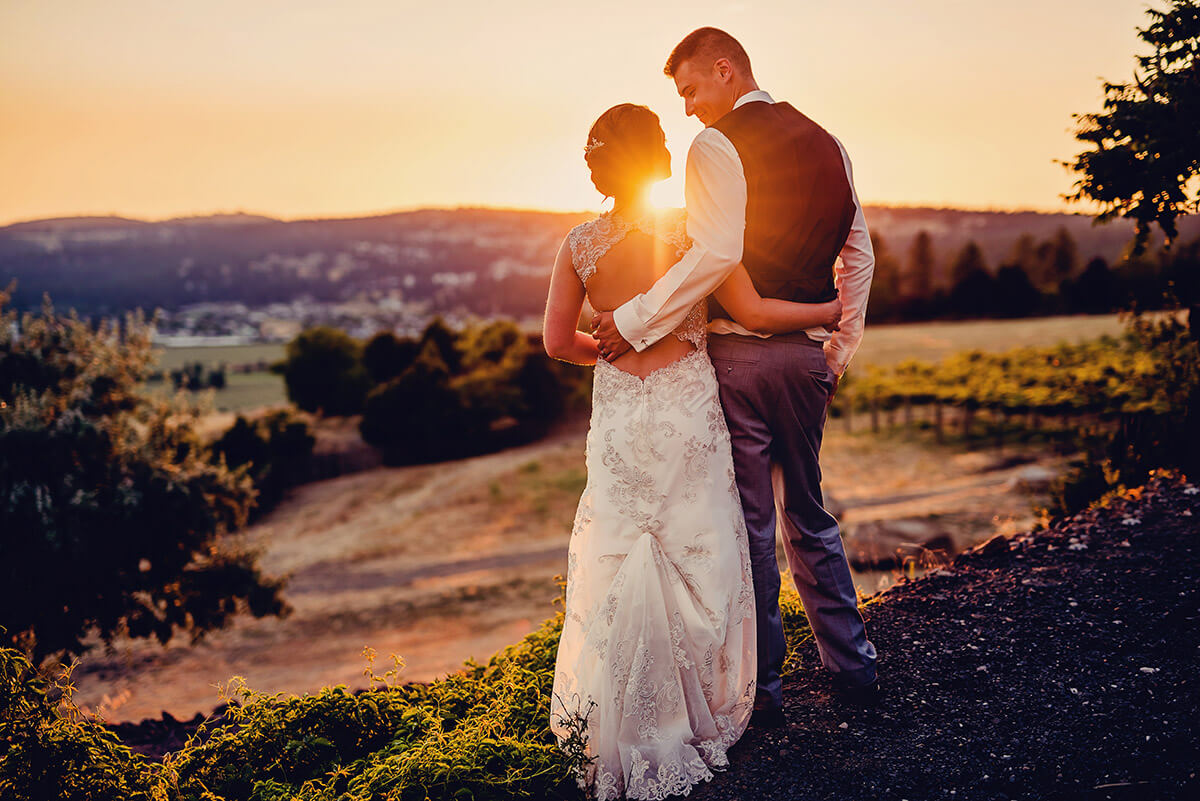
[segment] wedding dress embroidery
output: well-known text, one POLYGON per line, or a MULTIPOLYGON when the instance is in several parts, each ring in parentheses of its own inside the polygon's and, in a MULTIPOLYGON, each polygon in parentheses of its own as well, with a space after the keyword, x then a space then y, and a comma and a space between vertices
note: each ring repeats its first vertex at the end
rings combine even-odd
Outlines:
MULTIPOLYGON (((754 602, 747 536, 733 470, 728 431, 719 401, 715 372, 705 347, 704 303, 696 305, 674 333, 698 346, 693 352, 641 378, 599 360, 594 375, 592 417, 586 445, 587 480, 572 529, 568 560, 566 602, 551 699, 551 730, 563 743, 586 711, 586 763, 577 765, 578 785, 595 799, 658 799, 690 793, 691 787, 729 764, 726 751, 744 732, 754 700, 756 657, 754 602)), ((610 214, 575 228, 568 237, 577 272, 586 287, 602 254, 635 226, 610 214)), ((675 228, 652 231, 685 251, 688 246, 681 219, 675 228)))

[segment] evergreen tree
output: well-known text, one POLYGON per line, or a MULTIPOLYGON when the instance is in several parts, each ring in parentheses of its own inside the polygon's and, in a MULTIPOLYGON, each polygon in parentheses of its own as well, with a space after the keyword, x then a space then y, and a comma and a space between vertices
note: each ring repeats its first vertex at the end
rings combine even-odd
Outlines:
POLYGON ((1053 242, 1053 248, 1051 262, 1051 273, 1049 277, 1055 286, 1073 277, 1076 271, 1078 256, 1075 240, 1065 228, 1060 226, 1056 232, 1053 242))
POLYGON ((1003 317, 1026 317, 1035 314, 1040 308, 1041 295, 1030 280, 1024 268, 1017 264, 1003 265, 998 271, 994 280, 994 297, 990 314, 1003 317))
POLYGON ((1102 258, 1097 257, 1088 262, 1079 278, 1069 284, 1065 293, 1071 310, 1091 314, 1109 313, 1117 307, 1119 300, 1115 278, 1106 261, 1102 258))
POLYGON ((1167 0, 1166 10, 1147 9, 1151 24, 1137 31, 1138 37, 1152 49, 1152 53, 1135 57, 1138 68, 1131 83, 1104 83, 1104 112, 1074 115, 1079 124, 1075 138, 1092 147, 1065 165, 1080 174, 1072 193, 1064 197, 1069 201, 1093 201, 1101 205, 1100 222, 1119 217, 1133 219, 1136 225, 1135 256, 1145 249, 1153 223, 1160 225, 1169 246, 1177 234, 1176 217, 1200 209, 1200 126, 1200 0, 1167 0))
POLYGON ((1026 233, 1019 236, 1014 244, 1007 264, 1021 267, 1029 278, 1038 276, 1038 259, 1034 237, 1030 234, 1026 233))
POLYGON ((909 297, 927 301, 933 294, 933 278, 935 266, 935 257, 930 234, 923 229, 916 235, 911 249, 909 274, 910 284, 909 297))
POLYGON ((972 240, 967 243, 960 252, 953 265, 951 276, 954 285, 960 284, 969 276, 978 271, 987 272, 983 253, 977 243, 972 240))
POLYGON ((868 308, 872 320, 890 319, 894 315, 902 296, 900 263, 887 246, 882 236, 872 231, 871 236, 872 246, 875 257, 875 265, 868 308))

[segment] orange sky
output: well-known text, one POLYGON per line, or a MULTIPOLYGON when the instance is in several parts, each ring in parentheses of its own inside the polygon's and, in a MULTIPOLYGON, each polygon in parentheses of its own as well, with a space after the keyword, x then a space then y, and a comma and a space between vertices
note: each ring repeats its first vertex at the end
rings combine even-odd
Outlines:
MULTIPOLYGON (((1125 80, 1131 75, 1146 3, 1111 0, 939 0, 828 2, 507 2, 503 3, 270 0, 142 0, 5 2, 0 3, 0 223, 44 217, 107 213, 146 218, 240 210, 282 217, 355 215, 422 206, 482 205, 594 210, 601 198, 589 184, 581 153, 589 125, 605 108, 623 101, 646 103, 662 116, 678 174, 699 123, 686 117, 661 64, 677 40, 696 26, 717 25, 736 35, 748 49, 759 84, 779 99, 787 99, 841 139, 852 157, 859 194, 865 202, 999 208, 1070 209, 1057 197, 1071 188, 1072 176, 1054 162, 1076 154, 1071 113, 1099 110, 1102 79, 1125 80)), ((683 195, 678 177, 660 187, 658 200, 680 205, 683 195)))

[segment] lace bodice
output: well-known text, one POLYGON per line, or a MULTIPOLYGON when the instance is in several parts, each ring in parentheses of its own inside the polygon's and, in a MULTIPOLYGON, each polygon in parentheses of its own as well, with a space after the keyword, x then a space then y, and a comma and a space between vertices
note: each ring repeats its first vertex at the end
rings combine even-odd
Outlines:
MULTIPOLYGON (((597 269, 597 261, 633 229, 664 241, 676 249, 676 260, 685 254, 692 243, 686 232, 686 216, 681 210, 632 219, 610 211, 575 227, 567 235, 575 270, 585 288, 597 269)), ((706 301, 702 299, 691 308, 683 321, 673 332, 681 340, 690 342, 698 348, 705 347, 707 314, 706 301)))

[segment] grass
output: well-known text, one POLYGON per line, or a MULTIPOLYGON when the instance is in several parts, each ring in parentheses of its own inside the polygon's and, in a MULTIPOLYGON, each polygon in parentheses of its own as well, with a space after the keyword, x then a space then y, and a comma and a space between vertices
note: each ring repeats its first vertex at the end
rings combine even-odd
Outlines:
MULTIPOLYGON (((1052 344, 1062 341, 1078 342, 1099 337, 1104 334, 1117 335, 1122 329, 1116 315, 1036 318, 1015 320, 954 321, 867 326, 863 343, 854 360, 856 369, 869 365, 888 366, 907 359, 936 361, 954 352, 969 349, 1000 351, 1023 345, 1052 344)), ((180 368, 186 363, 199 361, 213 367, 221 363, 231 365, 263 361, 272 362, 283 358, 285 345, 281 344, 253 344, 247 345, 177 347, 160 349, 159 367, 166 371, 180 368)), ((214 407, 220 411, 240 411, 268 405, 282 405, 288 402, 282 377, 267 372, 240 374, 229 372, 227 376, 227 387, 214 393, 214 407)))
POLYGON ((221 363, 231 366, 239 364, 256 363, 260 361, 273 362, 285 357, 285 345, 278 343, 260 343, 262 344, 207 346, 169 347, 156 349, 160 356, 158 364, 159 368, 167 371, 181 368, 187 363, 198 361, 214 367, 221 363))
POLYGON ((862 344, 852 363, 856 369, 868 366, 890 366, 905 360, 939 361, 948 355, 967 350, 998 352, 1029 345, 1053 345, 1063 342, 1077 343, 1096 339, 1104 335, 1119 336, 1124 329, 1116 314, 1088 316, 1084 315, 1005 320, 948 321, 866 326, 862 344))
MULTIPOLYGON (((289 404, 282 376, 267 372, 243 373, 226 373, 226 388, 213 390, 213 408, 218 412, 250 410, 265 406, 285 406, 289 404)), ((175 390, 168 377, 166 380, 146 385, 145 391, 152 394, 173 394, 175 390)))

